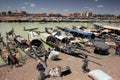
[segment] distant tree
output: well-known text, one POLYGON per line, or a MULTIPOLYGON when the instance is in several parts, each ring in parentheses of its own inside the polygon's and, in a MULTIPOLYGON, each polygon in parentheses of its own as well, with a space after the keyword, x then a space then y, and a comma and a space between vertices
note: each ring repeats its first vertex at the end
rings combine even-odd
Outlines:
POLYGON ((120 15, 118 15, 117 18, 120 19, 120 15))
POLYGON ((26 11, 22 11, 23 14, 27 14, 27 12, 26 11))
POLYGON ((11 15, 12 13, 12 11, 8 11, 8 15, 11 15))

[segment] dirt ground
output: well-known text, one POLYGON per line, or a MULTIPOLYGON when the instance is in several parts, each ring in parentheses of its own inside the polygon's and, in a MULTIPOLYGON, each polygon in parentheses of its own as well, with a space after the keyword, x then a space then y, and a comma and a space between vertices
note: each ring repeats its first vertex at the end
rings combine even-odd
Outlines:
MULTIPOLYGON (((65 67, 66 66, 70 66, 72 73, 61 77, 46 78, 45 80, 92 80, 89 76, 88 78, 88 74, 83 72, 82 71, 81 67, 83 63, 82 60, 84 59, 80 58, 83 56, 78 57, 72 56, 62 53, 60 53, 59 56, 59 60, 55 61, 52 61, 48 60, 47 63, 48 67, 46 67, 45 75, 46 74, 47 74, 49 70, 50 69, 54 67, 59 66, 65 67)), ((88 51, 89 49, 90 53, 85 52, 89 55, 90 55, 92 56, 88 56, 89 62, 89 67, 87 67, 91 70, 99 69, 105 72, 111 76, 114 80, 120 80, 120 56, 118 55, 114 55, 114 50, 112 49, 109 50, 110 54, 111 55, 105 56, 101 56, 93 53, 94 48, 88 47, 87 48, 88 51)), ((9 66, 1 67, 0 70, 0 80, 37 80, 38 74, 37 69, 36 71, 36 67, 37 61, 35 59, 29 58, 24 62, 26 62, 23 66, 19 67, 15 67, 15 65, 13 68, 9 68, 9 66)), ((81 53, 83 52, 82 50, 81 53)), ((45 67, 44 63, 43 64, 45 67)))

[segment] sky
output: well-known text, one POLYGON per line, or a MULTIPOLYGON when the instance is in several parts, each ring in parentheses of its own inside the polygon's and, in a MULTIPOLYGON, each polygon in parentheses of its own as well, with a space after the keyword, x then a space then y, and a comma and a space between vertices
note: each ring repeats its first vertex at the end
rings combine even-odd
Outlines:
POLYGON ((8 10, 15 11, 26 11, 28 13, 38 13, 43 12, 48 13, 52 12, 54 13, 67 14, 77 12, 83 12, 83 13, 87 11, 88 12, 92 12, 96 14, 111 14, 120 15, 120 0, 0 0, 0 12, 5 11, 10 11, 8 10))

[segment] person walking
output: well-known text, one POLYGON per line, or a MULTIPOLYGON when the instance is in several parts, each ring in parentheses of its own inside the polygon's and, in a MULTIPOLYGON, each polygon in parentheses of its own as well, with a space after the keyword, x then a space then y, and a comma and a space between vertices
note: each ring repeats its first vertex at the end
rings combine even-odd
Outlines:
POLYGON ((120 45, 118 45, 115 49, 115 55, 120 55, 120 45))
POLYGON ((88 56, 86 54, 85 57, 83 61, 84 62, 82 66, 83 72, 87 72, 88 62, 88 56))
POLYGON ((44 80, 45 76, 44 72, 45 70, 44 66, 41 64, 40 60, 38 60, 38 65, 37 63, 36 69, 37 69, 39 73, 38 80, 44 80))
POLYGON ((16 66, 17 68, 16 63, 19 67, 20 65, 15 53, 14 52, 13 58, 15 66, 15 68, 16 66))
POLYGON ((47 66, 47 61, 49 54, 50 53, 46 50, 45 49, 44 61, 46 68, 47 66))
POLYGON ((8 63, 8 65, 11 67, 13 67, 14 61, 13 63, 12 53, 10 53, 12 52, 8 53, 7 57, 8 63))

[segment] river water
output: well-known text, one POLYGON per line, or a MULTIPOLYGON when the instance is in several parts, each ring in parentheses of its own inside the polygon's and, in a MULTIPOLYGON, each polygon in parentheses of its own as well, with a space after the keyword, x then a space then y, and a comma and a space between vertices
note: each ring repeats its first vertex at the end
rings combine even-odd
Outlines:
MULTIPOLYGON (((72 26, 72 25, 77 26, 81 26, 82 25, 86 27, 91 28, 93 27, 93 23, 88 22, 90 23, 86 22, 1 22, 0 25, 0 33, 2 33, 2 35, 4 38, 5 40, 5 33, 11 30, 13 26, 15 33, 19 34, 25 38, 26 39, 28 39, 27 35, 28 31, 24 31, 23 29, 25 29, 23 27, 29 28, 33 28, 37 27, 39 29, 36 31, 44 31, 45 29, 45 27, 51 27, 56 28, 56 26, 73 27, 72 26)), ((111 25, 116 27, 120 27, 120 23, 113 23, 109 24, 111 23, 104 23, 106 22, 102 23, 102 24, 111 25)))

